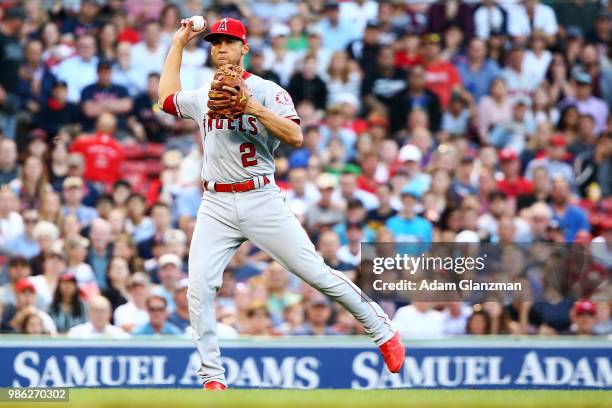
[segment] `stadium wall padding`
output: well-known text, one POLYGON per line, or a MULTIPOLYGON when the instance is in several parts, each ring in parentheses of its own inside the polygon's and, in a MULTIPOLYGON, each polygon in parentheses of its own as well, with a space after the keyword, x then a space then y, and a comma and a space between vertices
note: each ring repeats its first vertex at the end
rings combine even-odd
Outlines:
MULTIPOLYGON (((325 339, 294 338, 290 340, 249 340, 227 341, 220 343, 229 386, 235 388, 342 388, 365 389, 388 388, 541 389, 612 389, 612 340, 592 340, 483 339, 468 338, 406 342, 407 358, 401 374, 389 374, 376 348, 366 339, 345 338, 325 339)), ((190 340, 157 338, 142 340, 46 340, 12 339, 5 337, 0 340, 0 387, 25 386, 110 387, 130 388, 165 387, 195 388, 201 385, 196 373, 201 362, 190 340)))

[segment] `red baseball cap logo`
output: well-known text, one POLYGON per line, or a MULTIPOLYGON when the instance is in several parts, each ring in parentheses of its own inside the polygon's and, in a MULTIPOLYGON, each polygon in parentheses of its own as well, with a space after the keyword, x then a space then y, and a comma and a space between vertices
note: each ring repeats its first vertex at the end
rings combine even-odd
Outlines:
POLYGON ((245 43, 247 42, 246 35, 246 29, 243 23, 235 19, 229 18, 224 18, 215 22, 211 27, 210 32, 205 35, 204 40, 211 41, 213 36, 218 35, 225 35, 237 38, 238 39, 245 43))

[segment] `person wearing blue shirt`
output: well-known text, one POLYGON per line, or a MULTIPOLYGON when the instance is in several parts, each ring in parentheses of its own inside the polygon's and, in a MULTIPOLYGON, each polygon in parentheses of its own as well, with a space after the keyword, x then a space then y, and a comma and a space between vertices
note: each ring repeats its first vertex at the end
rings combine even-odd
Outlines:
POLYGON ((551 206, 553 213, 553 220, 557 221, 564 234, 565 241, 569 243, 573 242, 578 232, 583 231, 590 231, 590 226, 586 211, 579 207, 570 203, 570 189, 569 184, 564 176, 558 175, 553 177, 551 193, 551 206))
POLYGON ((184 333, 176 326, 168 321, 167 300, 162 296, 154 294, 148 297, 146 301, 146 306, 149 317, 149 322, 135 329, 133 333, 135 335, 180 335, 184 333))
POLYGON ((393 234, 396 242, 415 243, 430 243, 432 240, 432 224, 426 219, 416 214, 416 208, 419 203, 420 197, 419 191, 412 188, 404 188, 401 193, 403 208, 398 215, 392 217, 387 221, 386 226, 393 234))
POLYGON ((94 219, 98 218, 98 213, 94 208, 83 205, 82 202, 84 196, 83 181, 80 177, 67 177, 63 183, 63 196, 65 203, 61 210, 61 215, 64 216, 71 214, 76 216, 81 226, 84 227, 88 226, 94 219))
POLYGON ((473 38, 470 42, 468 48, 467 59, 458 62, 457 67, 465 89, 472 94, 476 102, 483 96, 488 94, 492 81, 501 74, 498 64, 494 61, 487 58, 487 45, 481 38, 473 38))

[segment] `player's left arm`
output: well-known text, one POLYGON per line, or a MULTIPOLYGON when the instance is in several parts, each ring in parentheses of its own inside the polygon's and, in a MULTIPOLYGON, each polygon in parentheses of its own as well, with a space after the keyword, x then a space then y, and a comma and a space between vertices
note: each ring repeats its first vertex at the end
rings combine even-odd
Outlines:
POLYGON ((292 119, 280 116, 267 108, 253 97, 250 97, 245 108, 245 114, 251 115, 257 118, 266 129, 273 135, 281 141, 294 147, 301 147, 303 142, 303 137, 301 127, 292 119))

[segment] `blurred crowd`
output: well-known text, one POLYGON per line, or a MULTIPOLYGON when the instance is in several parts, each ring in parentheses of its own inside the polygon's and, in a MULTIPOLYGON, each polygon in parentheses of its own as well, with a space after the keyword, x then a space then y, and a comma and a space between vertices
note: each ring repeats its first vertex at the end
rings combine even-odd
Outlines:
MULTIPOLYGON (((457 0, 324 1, 158 0, 0 0, 0 301, 2 333, 63 334, 76 338, 117 337, 158 334, 190 335, 186 280, 189 246, 202 191, 200 168, 203 151, 197 124, 162 113, 157 103, 159 75, 166 53, 181 18, 202 14, 210 24, 224 16, 245 21, 251 50, 244 61, 248 71, 284 86, 291 94, 303 126, 304 146, 296 150, 282 145, 276 153, 276 182, 284 191, 289 205, 328 264, 359 282, 361 242, 598 243, 607 285, 612 256, 612 123, 609 112, 612 101, 612 7, 607 1, 457 0)), ((362 329, 350 314, 299 280, 247 241, 239 248, 227 268, 216 306, 220 338, 254 335, 362 334, 362 329)), ((466 334, 611 334, 609 297, 574 302, 552 294, 531 302, 470 304, 466 303, 386 302, 385 307, 405 336, 431 337, 466 334)), ((190 41, 183 54, 181 77, 183 89, 196 89, 213 77, 206 41, 190 41)))

